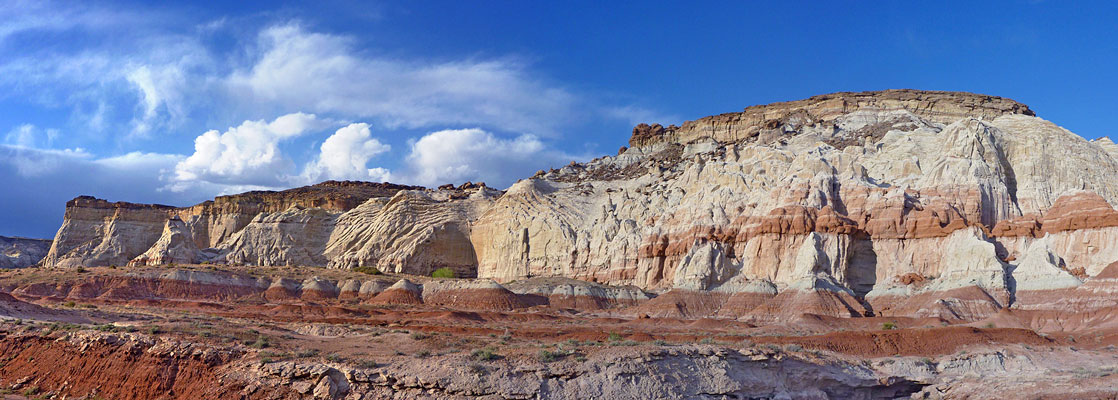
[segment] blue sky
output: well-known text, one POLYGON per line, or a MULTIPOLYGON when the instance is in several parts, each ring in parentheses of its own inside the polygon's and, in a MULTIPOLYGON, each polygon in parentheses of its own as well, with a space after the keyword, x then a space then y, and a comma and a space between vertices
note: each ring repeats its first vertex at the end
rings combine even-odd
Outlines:
POLYGON ((828 92, 908 88, 969 91, 1009 97, 1030 105, 1041 116, 1090 139, 1113 134, 1114 94, 1118 92, 1118 7, 1106 2, 1011 1, 976 4, 969 2, 712 2, 692 3, 411 1, 407 2, 235 2, 213 9, 210 2, 152 5, 147 2, 53 2, 0 0, 0 196, 0 234, 50 238, 60 223, 65 201, 83 193, 114 200, 189 205, 221 194, 299 186, 327 179, 351 179, 433 185, 470 180, 505 186, 540 169, 616 152, 637 122, 674 123, 770 102, 797 99, 828 92))

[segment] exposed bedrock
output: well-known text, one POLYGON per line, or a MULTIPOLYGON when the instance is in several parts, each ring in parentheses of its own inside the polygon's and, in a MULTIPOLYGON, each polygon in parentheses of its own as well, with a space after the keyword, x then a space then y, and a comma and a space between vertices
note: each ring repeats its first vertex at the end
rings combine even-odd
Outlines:
POLYGON ((0 236, 0 268, 21 268, 33 266, 45 257, 49 250, 51 245, 51 240, 43 239, 36 239, 17 237, 8 237, 0 236))
MULTIPOLYGON (((1118 146, 1108 139, 1089 141, 1035 115, 1027 106, 1005 98, 965 93, 894 90, 882 92, 840 93, 766 105, 683 123, 683 127, 637 126, 628 147, 618 154, 537 173, 502 192, 473 184, 426 189, 386 184, 332 182, 281 192, 259 192, 230 196, 187 208, 107 202, 82 196, 67 204, 66 219, 43 266, 202 263, 374 267, 387 272, 422 275, 447 266, 461 277, 477 277, 505 283, 532 278, 567 278, 663 293, 676 292, 679 299, 702 298, 694 307, 660 298, 643 312, 776 319, 782 301, 834 316, 910 314, 956 318, 984 318, 1027 298, 1025 292, 1078 291, 1118 259, 1118 146)), ((406 290, 383 298, 387 301, 410 301, 406 290)), ((360 285, 345 292, 360 297, 360 285)))

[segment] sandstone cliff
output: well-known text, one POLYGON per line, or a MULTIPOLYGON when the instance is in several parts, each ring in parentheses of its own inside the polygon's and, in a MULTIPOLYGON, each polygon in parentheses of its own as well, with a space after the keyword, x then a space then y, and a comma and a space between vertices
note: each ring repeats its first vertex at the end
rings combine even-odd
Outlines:
POLYGON ((745 109, 669 127, 642 125, 635 128, 629 146, 618 154, 539 173, 501 192, 473 184, 434 190, 385 184, 333 182, 281 192, 252 192, 184 208, 109 202, 80 196, 67 205, 66 219, 43 265, 53 266, 211 262, 262 265, 375 266, 385 271, 424 275, 439 267, 451 267, 460 274, 506 282, 536 277, 568 278, 674 294, 657 298, 642 311, 778 319, 781 304, 796 304, 800 311, 839 316, 902 313, 926 316, 981 318, 1016 303, 1027 292, 1078 288, 1118 260, 1118 150, 1109 139, 1089 141, 1035 115, 1027 106, 1005 98, 965 93, 891 90, 881 92, 839 93, 745 109))
POLYGON ((831 314, 888 312, 919 293, 956 293, 957 299, 923 311, 927 314, 989 313, 1013 303, 1017 291, 1073 287, 1118 259, 1118 224, 1113 220, 1118 199, 1118 162, 1108 139, 1090 142, 1034 115, 1028 107, 1007 99, 961 93, 902 91, 842 93, 759 107, 685 123, 682 127, 637 126, 629 147, 619 154, 542 173, 513 185, 475 225, 473 240, 479 258, 479 277, 508 281, 537 276, 564 276, 617 285, 631 284, 648 289, 736 293, 799 292, 843 305, 835 309, 822 303, 806 305, 831 314), (971 306, 971 288, 981 294, 982 311, 971 306))
POLYGON ((107 201, 86 196, 76 198, 67 203, 64 221, 49 252, 43 260, 43 265, 56 267, 122 265, 149 265, 176 263, 218 262, 263 265, 325 265, 324 249, 336 217, 372 198, 392 196, 401 190, 414 190, 422 187, 381 183, 328 181, 316 185, 277 192, 260 191, 220 197, 191 207, 178 207, 107 201))
POLYGON ((32 266, 39 262, 48 253, 52 241, 44 239, 33 239, 17 237, 8 237, 0 236, 0 268, 22 268, 32 266))

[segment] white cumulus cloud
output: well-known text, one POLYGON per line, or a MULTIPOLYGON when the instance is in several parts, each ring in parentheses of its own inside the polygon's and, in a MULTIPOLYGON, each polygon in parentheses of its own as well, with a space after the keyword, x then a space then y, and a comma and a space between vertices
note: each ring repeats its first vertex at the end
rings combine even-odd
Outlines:
POLYGON ((206 132, 195 139, 195 152, 175 166, 174 182, 170 188, 176 192, 190 188, 193 183, 206 182, 214 184, 270 186, 280 186, 286 183, 289 172, 294 168, 294 163, 282 153, 279 147, 280 142, 323 127, 324 123, 311 114, 295 113, 279 117, 271 122, 259 121, 247 121, 224 132, 213 130, 206 132))
POLYGON ((505 187, 519 178, 529 176, 535 170, 563 164, 577 157, 552 149, 537 137, 530 135, 522 135, 512 138, 502 138, 481 129, 439 130, 424 136, 413 143, 410 153, 406 160, 408 170, 406 180, 428 186, 469 181, 485 181, 493 187, 505 187))
POLYGON ((307 165, 305 176, 306 180, 311 183, 328 179, 347 180, 388 181, 390 177, 389 170, 382 168, 368 168, 368 163, 374 157, 390 150, 390 146, 382 143, 372 136, 369 125, 365 123, 355 123, 339 129, 324 141, 318 158, 307 165))

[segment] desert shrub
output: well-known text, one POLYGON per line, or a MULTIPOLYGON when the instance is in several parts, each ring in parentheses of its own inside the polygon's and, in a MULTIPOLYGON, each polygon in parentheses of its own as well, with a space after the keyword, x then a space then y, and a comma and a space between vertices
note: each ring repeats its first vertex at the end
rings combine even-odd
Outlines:
POLYGON ((996 327, 994 323, 989 323, 985 325, 985 328, 990 329, 992 329, 996 327))
POLYGON ((317 356, 320 352, 318 350, 314 349, 309 349, 311 350, 302 350, 295 353, 296 358, 306 358, 313 357, 317 356))
POLYGON ((56 322, 49 325, 48 328, 51 331, 65 331, 76 330, 82 327, 78 325, 71 323, 60 323, 56 322))
POLYGON ((608 340, 612 342, 619 341, 622 339, 621 335, 616 333, 610 333, 608 337, 608 340))
POLYGON ((785 347, 785 350, 793 352, 800 352, 804 350, 804 349, 801 345, 797 344, 790 344, 785 347))
POLYGON ((254 348, 261 349, 270 347, 270 341, 268 337, 264 336, 259 336, 256 340, 249 344, 249 346, 254 348))
POLYGON ((162 330, 157 326, 152 326, 147 329, 148 333, 152 335, 156 335, 162 332, 162 330))
POLYGON ((415 332, 410 335, 411 339, 416 340, 422 340, 428 338, 429 336, 421 332, 415 332))
POLYGON ((32 386, 23 391, 23 395, 28 397, 36 395, 40 392, 40 388, 37 386, 32 386))
POLYGON ((883 323, 882 328, 884 330, 892 330, 897 328, 896 323, 894 322, 887 322, 883 323))
POLYGON ((372 275, 378 275, 382 273, 376 267, 370 266, 360 266, 353 268, 354 271, 372 275))
POLYGON ((80 273, 84 273, 88 271, 83 267, 77 267, 75 270, 75 272, 80 273))
POLYGON ((435 278, 455 278, 456 276, 455 272, 451 269, 447 267, 442 267, 444 268, 439 268, 434 271, 431 276, 435 278))
POLYGON ((706 338, 704 338, 698 343, 703 344, 710 344, 714 343, 714 340, 712 338, 708 337, 706 338))
POLYGON ((421 350, 416 353, 416 357, 421 358, 425 358, 431 355, 431 353, 429 350, 423 349, 425 350, 421 350))
POLYGON ((652 343, 657 346, 663 346, 667 345, 667 343, 666 341, 661 339, 656 339, 658 340, 654 340, 652 343))
POLYGON ((343 360, 341 356, 335 353, 330 353, 325 356, 325 360, 332 362, 340 362, 343 360))
POLYGON ((377 363, 375 361, 371 360, 361 360, 358 364, 361 368, 372 369, 373 369, 377 367, 377 363))
POLYGON ((476 349, 471 353, 471 357, 476 360, 481 361, 488 361, 498 359, 499 357, 492 348, 484 348, 480 349, 476 349))
POLYGON ((76 303, 73 301, 67 301, 63 303, 63 306, 72 308, 76 306, 76 303))
POLYGON ((553 352, 554 351, 544 350, 540 350, 537 355, 537 359, 542 362, 546 363, 555 361, 563 357, 565 354, 561 352, 557 351, 553 352))

